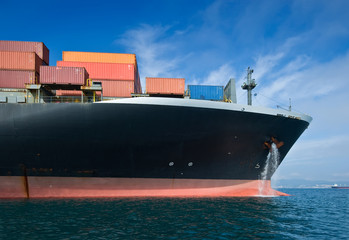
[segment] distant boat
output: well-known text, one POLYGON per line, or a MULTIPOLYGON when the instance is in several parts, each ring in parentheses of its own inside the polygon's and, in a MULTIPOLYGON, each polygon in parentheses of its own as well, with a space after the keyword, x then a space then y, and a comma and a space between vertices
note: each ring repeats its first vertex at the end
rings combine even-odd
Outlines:
POLYGON ((336 184, 335 184, 331 186, 332 188, 339 189, 349 189, 349 186, 339 186, 336 184))

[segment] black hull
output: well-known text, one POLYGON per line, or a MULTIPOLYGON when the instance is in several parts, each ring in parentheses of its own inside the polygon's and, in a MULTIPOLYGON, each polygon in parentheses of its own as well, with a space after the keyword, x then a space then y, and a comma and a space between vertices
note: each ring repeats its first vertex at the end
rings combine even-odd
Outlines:
POLYGON ((309 124, 307 121, 287 117, 242 111, 237 111, 191 107, 142 104, 102 103, 92 104, 0 104, 0 176, 25 176, 134 178, 191 179, 228 179, 259 180, 269 152, 263 143, 273 137, 285 143, 279 150, 282 161, 292 146, 309 124))

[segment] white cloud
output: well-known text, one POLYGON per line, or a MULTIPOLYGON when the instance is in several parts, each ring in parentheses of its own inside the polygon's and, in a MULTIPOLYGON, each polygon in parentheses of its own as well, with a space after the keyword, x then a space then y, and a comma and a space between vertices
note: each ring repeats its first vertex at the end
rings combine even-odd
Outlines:
POLYGON ((129 51, 137 53, 137 57, 143 89, 145 89, 145 77, 185 77, 187 84, 221 85, 225 86, 229 79, 235 76, 235 72, 230 63, 222 59, 215 62, 215 60, 221 58, 212 55, 212 49, 205 50, 195 54, 186 50, 192 43, 187 38, 183 47, 180 43, 184 35, 193 30, 196 36, 203 34, 204 30, 196 32, 191 25, 183 30, 175 30, 168 26, 154 26, 143 24, 137 28, 128 31, 116 42, 127 46, 129 51), (201 65, 206 65, 208 61, 212 67, 219 65, 215 69, 203 68, 198 67, 201 65), (199 76, 196 76, 191 68, 200 69, 199 76), (202 72, 206 72, 207 76, 202 77, 202 72), (198 56, 206 56, 202 58, 198 60, 198 56), (187 72, 187 75, 182 75, 187 72), (222 64, 216 64, 220 62, 222 64))
POLYGON ((166 32, 171 28, 168 26, 153 26, 142 24, 139 28, 127 31, 117 42, 121 43, 128 47, 131 52, 137 53, 137 57, 143 90, 145 87, 145 77, 183 77, 176 75, 175 70, 181 61, 185 60, 185 56, 180 58, 174 55, 170 59, 168 56, 175 50, 175 46, 166 38, 166 32))
POLYGON ((205 85, 221 85, 225 86, 231 77, 235 76, 235 72, 234 70, 229 63, 227 63, 222 65, 217 69, 212 71, 208 74, 208 75, 204 80, 200 81, 200 84, 205 85))
MULTIPOLYGON (((295 58, 297 59, 292 59, 287 64, 283 63, 284 59, 289 51, 292 51, 292 48, 300 41, 300 37, 290 37, 284 41, 281 45, 276 47, 276 50, 272 53, 268 53, 265 55, 259 55, 256 59, 255 57, 255 62, 252 67, 254 71, 252 78, 256 79, 257 85, 255 92, 260 88, 259 93, 269 98, 274 96, 279 90, 284 89, 288 82, 293 81, 291 80, 297 76, 289 76, 288 78, 286 74, 294 73, 293 72, 302 68, 306 65, 309 60, 310 59, 303 55, 295 58), (262 90, 267 88, 267 94, 262 90), (279 81, 282 77, 283 81, 279 81)), ((237 83, 237 86, 241 86, 246 80, 246 72, 244 72, 237 83)), ((238 87, 237 90, 237 95, 241 97, 245 91, 238 87)), ((266 99, 262 99, 259 103, 262 105, 267 105, 270 101, 266 99)), ((242 101, 238 99, 239 102, 242 101)))
POLYGON ((309 56, 303 55, 299 55, 301 56, 296 56, 296 58, 291 60, 287 63, 275 74, 277 77, 281 77, 283 76, 292 74, 296 72, 305 69, 307 66, 308 68, 311 61, 311 59, 309 56))
POLYGON ((254 78, 258 79, 261 81, 266 73, 270 73, 275 66, 275 65, 279 64, 280 59, 282 59, 283 58, 285 54, 283 52, 279 52, 275 54, 269 54, 265 56, 261 56, 257 58, 255 67, 254 68, 254 78))
POLYGON ((325 96, 333 93, 345 87, 349 87, 348 75, 346 69, 349 64, 349 51, 346 55, 335 58, 328 62, 320 63, 311 62, 310 57, 302 55, 290 60, 282 65, 277 62, 282 60, 282 54, 276 54, 272 56, 268 55, 267 56, 258 58, 256 65, 255 75, 263 76, 262 79, 256 79, 257 83, 263 82, 256 91, 259 95, 258 100, 263 105, 276 105, 276 102, 283 102, 287 104, 290 97, 297 102, 325 96), (279 65, 278 70, 273 67, 279 65), (270 100, 275 98, 275 102, 270 100), (257 73, 262 70, 261 74, 257 73))

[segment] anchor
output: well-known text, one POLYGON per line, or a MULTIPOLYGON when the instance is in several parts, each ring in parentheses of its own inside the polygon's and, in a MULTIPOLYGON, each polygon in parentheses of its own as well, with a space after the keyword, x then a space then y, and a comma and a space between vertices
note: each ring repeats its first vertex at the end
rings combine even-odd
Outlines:
POLYGON ((284 145, 284 142, 282 141, 278 141, 276 138, 272 137, 271 137, 269 141, 265 141, 264 143, 264 146, 267 150, 268 148, 270 152, 271 150, 271 144, 274 143, 275 143, 275 144, 278 149, 284 145))

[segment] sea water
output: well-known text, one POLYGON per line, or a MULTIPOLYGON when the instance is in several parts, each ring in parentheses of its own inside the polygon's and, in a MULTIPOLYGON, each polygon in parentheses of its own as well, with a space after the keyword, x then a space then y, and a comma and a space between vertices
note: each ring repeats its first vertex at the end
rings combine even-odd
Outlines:
POLYGON ((210 198, 128 198, 86 199, 56 199, 0 200, 0 239, 163 239, 349 239, 349 190, 343 189, 278 189, 292 195, 287 197, 210 198))

